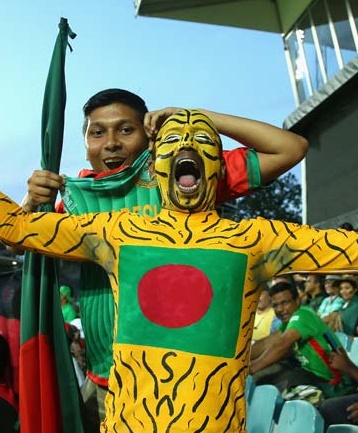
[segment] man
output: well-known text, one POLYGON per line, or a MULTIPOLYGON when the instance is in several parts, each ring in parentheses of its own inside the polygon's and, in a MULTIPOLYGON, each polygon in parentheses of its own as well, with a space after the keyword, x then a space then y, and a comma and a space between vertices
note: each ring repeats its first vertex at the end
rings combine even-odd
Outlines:
POLYGON ((305 291, 309 298, 308 306, 313 310, 317 312, 322 302, 326 298, 325 294, 323 290, 323 277, 319 275, 312 274, 308 274, 306 278, 305 285, 305 291))
POLYGON ((276 330, 276 329, 281 322, 276 318, 275 313, 271 305, 271 300, 268 287, 265 285, 261 292, 259 299, 255 316, 254 326, 252 338, 254 342, 266 337, 276 330))
POLYGON ((323 299, 316 313, 327 323, 329 323, 329 319, 328 316, 332 313, 338 312, 343 308, 344 300, 339 296, 341 276, 337 275, 328 275, 325 277, 324 284, 325 290, 327 297, 323 299))
MULTIPOLYGON (((171 108, 149 112, 144 101, 133 93, 120 89, 107 89, 92 96, 83 107, 84 119, 83 131, 86 145, 87 158, 93 170, 81 170, 79 177, 101 179, 105 176, 118 176, 119 187, 111 194, 117 198, 115 203, 108 197, 109 193, 102 189, 102 198, 92 200, 86 208, 75 209, 70 204, 66 210, 73 213, 126 208, 153 217, 160 210, 160 200, 156 184, 148 175, 148 157, 145 152, 148 147, 148 138, 156 135, 158 128, 164 120, 179 109, 171 108), (129 169, 134 166, 137 171, 133 174, 129 169)), ((307 151, 307 142, 300 136, 261 122, 206 111, 221 133, 246 146, 231 152, 225 152, 226 164, 226 172, 218 187, 218 204, 249 193, 261 186, 271 182, 302 159, 307 151)), ((85 419, 95 433, 99 428, 99 422, 104 416, 104 397, 107 390, 109 370, 113 360, 112 352, 113 306, 112 293, 106 276, 103 271, 91 265, 85 265, 81 282, 80 305, 82 322, 86 339, 86 346, 88 373, 82 392, 87 409, 85 419)), ((38 205, 54 201, 58 191, 63 186, 64 178, 54 173, 39 170, 34 172, 28 183, 28 194, 22 204, 25 211, 34 211, 38 205)), ((64 212, 61 203, 58 210, 64 212)))
MULTIPOLYGON (((358 394, 356 391, 355 393, 348 395, 325 400, 319 409, 325 421, 325 431, 331 424, 351 424, 358 425, 358 394)), ((338 350, 332 353, 329 360, 331 367, 337 369, 346 373, 358 384, 358 368, 356 364, 357 360, 351 360, 344 351, 338 350)))
POLYGON ((282 282, 271 287, 270 292, 273 308, 277 316, 282 322, 277 332, 253 346, 249 373, 254 374, 263 369, 286 358, 293 352, 300 366, 291 372, 290 388, 299 385, 312 385, 320 388, 326 397, 348 394, 352 389, 352 383, 337 370, 333 369, 329 363, 329 356, 332 350, 326 336, 330 337, 337 346, 341 346, 338 339, 318 315, 308 307, 300 306, 299 296, 296 287, 288 283, 282 282))
MULTIPOLYGON (((213 122, 199 110, 182 110, 168 118, 160 129, 154 146, 153 165, 162 197, 162 209, 157 216, 149 220, 137 214, 124 212, 105 212, 78 216, 49 213, 28 214, 0 192, 0 239, 10 244, 65 259, 90 261, 101 265, 109 276, 115 303, 113 359, 106 402, 106 418, 101 427, 101 432, 130 431, 186 431, 245 432, 245 408, 244 385, 247 372, 254 315, 262 284, 275 275, 301 271, 335 273, 348 268, 353 272, 358 272, 357 233, 346 233, 341 230, 317 230, 310 227, 259 218, 238 223, 220 218, 215 210, 215 198, 218 181, 223 175, 223 162, 220 136, 213 122)), ((66 195, 71 198, 71 188, 82 179, 66 178, 66 195)))

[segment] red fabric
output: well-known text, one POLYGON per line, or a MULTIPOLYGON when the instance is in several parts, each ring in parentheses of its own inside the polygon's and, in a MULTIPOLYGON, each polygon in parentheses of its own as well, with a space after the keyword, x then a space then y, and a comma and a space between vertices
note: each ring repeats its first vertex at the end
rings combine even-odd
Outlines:
POLYGON ((238 148, 231 151, 222 151, 226 166, 226 173, 225 178, 220 180, 218 185, 216 203, 218 205, 222 204, 227 201, 233 200, 240 196, 248 195, 253 192, 249 188, 248 174, 247 171, 246 159, 248 148, 238 148))
POLYGON ((329 357, 328 355, 316 340, 313 339, 309 339, 308 342, 314 349, 316 352, 321 358, 330 370, 332 373, 334 377, 329 381, 329 384, 334 385, 336 385, 340 383, 342 378, 340 371, 331 367, 329 363, 329 357))
POLYGON ((108 388, 108 379, 105 378, 97 375, 88 370, 87 369, 86 374, 91 381, 97 385, 101 386, 102 387, 108 388))
POLYGON ((18 405, 16 397, 14 391, 6 384, 1 384, 0 382, 0 397, 4 400, 6 401, 13 406, 16 410, 18 413, 18 405))
POLYGON ((21 356, 20 373, 20 388, 30 390, 33 392, 20 393, 21 433, 62 433, 62 418, 60 400, 58 392, 56 371, 56 365, 54 359, 53 349, 48 336, 43 335, 39 335, 25 342, 20 349, 21 356), (22 411, 22 407, 27 409, 22 411), (41 372, 41 382, 40 379, 40 370, 41 372), (40 411, 41 417, 38 416, 40 411))

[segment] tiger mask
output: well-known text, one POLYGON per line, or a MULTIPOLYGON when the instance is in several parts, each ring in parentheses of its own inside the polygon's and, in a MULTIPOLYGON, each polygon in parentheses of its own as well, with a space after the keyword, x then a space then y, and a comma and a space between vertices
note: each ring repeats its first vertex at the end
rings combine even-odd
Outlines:
POLYGON ((222 145, 219 133, 211 120, 198 110, 182 110, 167 118, 158 133, 153 149, 153 170, 156 176, 162 199, 162 207, 166 209, 189 213, 194 212, 200 212, 214 209, 218 181, 224 174, 224 164, 222 154, 222 145))

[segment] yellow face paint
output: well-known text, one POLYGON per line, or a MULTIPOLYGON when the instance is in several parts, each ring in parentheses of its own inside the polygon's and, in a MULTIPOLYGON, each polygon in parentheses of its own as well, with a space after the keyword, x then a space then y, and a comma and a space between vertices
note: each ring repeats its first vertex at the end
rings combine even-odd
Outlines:
POLYGON ((167 209, 185 212, 197 212, 209 210, 214 208, 218 180, 221 174, 222 158, 222 149, 221 140, 216 128, 210 119, 199 111, 193 110, 182 110, 168 118, 159 131, 154 148, 155 171, 162 198, 162 207, 167 209))

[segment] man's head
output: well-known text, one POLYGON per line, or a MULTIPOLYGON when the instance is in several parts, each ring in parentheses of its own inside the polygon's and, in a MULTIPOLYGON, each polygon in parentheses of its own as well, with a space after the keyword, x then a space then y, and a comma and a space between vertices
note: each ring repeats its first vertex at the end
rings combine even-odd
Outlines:
POLYGON ((148 110, 145 101, 137 95, 133 93, 123 89, 112 88, 114 89, 108 89, 101 91, 90 97, 83 107, 84 120, 83 129, 83 134, 85 135, 87 129, 88 123, 88 117, 95 109, 117 103, 120 103, 129 107, 136 111, 143 124, 144 117, 148 110))
POLYGON ((305 283, 305 289, 308 294, 313 298, 322 293, 323 293, 323 277, 319 275, 315 274, 308 274, 305 283))
POLYGON ((87 159, 91 164, 94 171, 99 173, 132 165, 134 161, 148 146, 148 140, 143 125, 144 116, 148 111, 145 103, 142 98, 128 91, 120 89, 107 89, 96 94, 87 101, 83 108, 84 118, 83 131, 85 138, 87 153, 87 159))
POLYGON ((217 185, 219 179, 223 174, 222 144, 218 131, 210 119, 199 111, 195 110, 182 110, 166 119, 157 135, 153 150, 154 169, 162 197, 162 207, 171 210, 186 212, 199 212, 214 209, 217 185))
POLYGON ((293 314, 300 306, 300 299, 296 287, 292 284, 285 282, 279 282, 271 287, 269 291, 271 299, 271 305, 274 310, 277 317, 284 323, 288 323, 288 322, 293 314))
POLYGON ((339 294, 339 289, 340 285, 341 277, 340 275, 326 275, 324 282, 324 284, 325 290, 328 295, 335 295, 339 294))
POLYGON ((258 312, 259 311, 265 311, 271 307, 271 300, 268 287, 265 286, 262 290, 260 295, 257 307, 258 312))
POLYGON ((61 301, 61 305, 72 302, 72 291, 70 287, 65 285, 62 285, 59 290, 60 292, 61 301))

